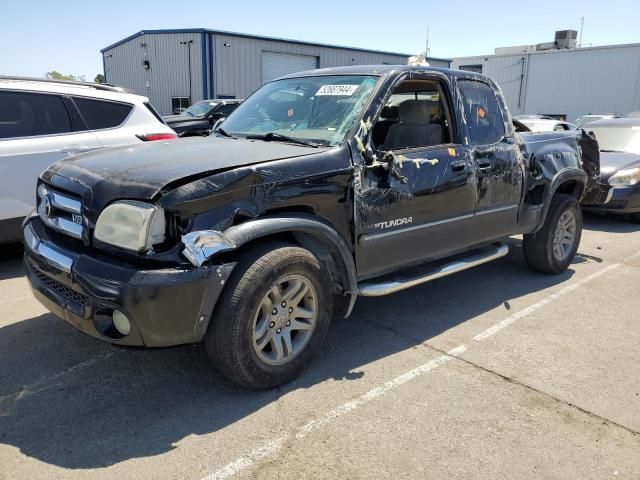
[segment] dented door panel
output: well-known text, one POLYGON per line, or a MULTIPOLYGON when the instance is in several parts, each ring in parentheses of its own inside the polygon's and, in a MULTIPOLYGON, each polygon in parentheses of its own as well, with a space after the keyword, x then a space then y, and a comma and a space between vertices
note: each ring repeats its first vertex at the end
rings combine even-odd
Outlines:
POLYGON ((477 171, 477 201, 476 214, 477 236, 479 241, 495 239, 515 233, 517 229, 518 214, 521 201, 524 176, 524 167, 522 156, 514 145, 509 141, 503 141, 498 144, 471 149, 477 171))
POLYGON ((460 146, 451 145, 433 148, 413 149, 394 154, 398 176, 390 175, 386 168, 366 167, 360 170, 360 193, 356 192, 356 224, 358 228, 357 262, 360 278, 379 275, 404 265, 438 257, 452 250, 466 247, 471 238, 472 221, 476 202, 476 188, 473 164, 467 150, 460 146))

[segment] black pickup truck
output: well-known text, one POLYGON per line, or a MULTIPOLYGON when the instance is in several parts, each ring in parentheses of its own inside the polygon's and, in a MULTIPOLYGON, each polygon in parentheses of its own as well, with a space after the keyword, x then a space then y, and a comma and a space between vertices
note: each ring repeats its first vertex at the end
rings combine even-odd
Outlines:
POLYGON ((216 122, 225 118, 233 112, 242 101, 237 99, 212 99, 199 101, 188 108, 180 114, 166 116, 162 117, 166 124, 170 127, 181 137, 198 136, 207 136, 216 122))
POLYGON ((411 66, 356 66, 303 72, 268 83, 246 100, 211 137, 149 143, 85 154, 56 163, 42 174, 37 189, 37 209, 23 224, 26 270, 35 295, 47 308, 87 334, 113 344, 155 347, 204 341, 213 365, 231 380, 250 389, 270 388, 295 378, 321 347, 332 317, 348 317, 358 296, 385 295, 502 257, 509 251, 502 239, 524 233, 524 256, 532 270, 553 274, 569 267, 581 238, 582 219, 579 201, 598 173, 598 158, 586 158, 581 143, 594 141, 580 133, 517 133, 498 87, 489 78, 470 72, 411 66))

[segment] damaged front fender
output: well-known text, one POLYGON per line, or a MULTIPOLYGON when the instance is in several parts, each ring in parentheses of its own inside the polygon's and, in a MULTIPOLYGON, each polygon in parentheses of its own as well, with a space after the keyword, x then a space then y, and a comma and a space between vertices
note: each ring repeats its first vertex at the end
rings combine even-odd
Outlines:
POLYGON ((184 246, 182 253, 194 266, 200 267, 210 258, 219 253, 235 249, 237 244, 223 233, 215 230, 205 230, 192 232, 182 236, 182 242, 184 246))

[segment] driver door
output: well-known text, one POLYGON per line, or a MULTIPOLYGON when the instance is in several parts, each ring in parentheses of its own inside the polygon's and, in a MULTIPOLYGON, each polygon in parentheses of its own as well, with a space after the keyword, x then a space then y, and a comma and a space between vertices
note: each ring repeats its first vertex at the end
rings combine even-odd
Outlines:
POLYGON ((404 266, 442 257, 469 246, 476 203, 476 183, 474 163, 467 148, 458 140, 450 106, 451 98, 448 84, 444 78, 422 75, 417 78, 405 79, 396 85, 372 131, 372 137, 381 143, 374 145, 378 151, 389 151, 393 155, 396 174, 381 167, 367 166, 360 170, 360 176, 356 180, 356 216, 357 240, 356 257, 360 278, 370 278, 390 272, 404 266))

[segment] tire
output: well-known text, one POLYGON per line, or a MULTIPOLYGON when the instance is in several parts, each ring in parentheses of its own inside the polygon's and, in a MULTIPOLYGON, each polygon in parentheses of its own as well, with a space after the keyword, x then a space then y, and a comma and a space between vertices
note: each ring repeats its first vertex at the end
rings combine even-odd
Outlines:
POLYGON ((636 223, 640 224, 640 213, 634 213, 632 214, 631 215, 631 221, 635 222, 636 223))
MULTIPOLYGON (((536 233, 524 235, 523 247, 525 259, 529 268, 535 271, 550 274, 557 274, 566 270, 573 260, 578 249, 581 237, 583 222, 582 212, 577 199, 570 195, 557 193, 552 199, 543 227, 536 233), (559 251, 556 250, 556 234, 559 230, 561 219, 564 225, 568 217, 573 219, 573 238, 570 244, 562 245, 563 255, 559 255, 559 251)), ((568 243, 568 233, 566 233, 563 237, 568 243)))
POLYGON ((208 355, 215 368, 231 381, 249 390, 264 390, 282 385, 296 378, 304 369, 321 347, 328 330, 333 310, 333 297, 329 289, 330 279, 316 257, 306 249, 286 244, 271 244, 247 253, 236 267, 216 307, 204 339, 208 355), (297 316, 297 312, 309 316, 315 306, 315 319, 297 316), (283 308, 286 299, 290 300, 290 304, 283 308), (293 303, 300 296, 299 303, 293 303))

